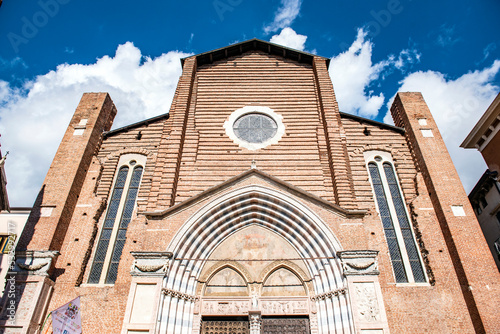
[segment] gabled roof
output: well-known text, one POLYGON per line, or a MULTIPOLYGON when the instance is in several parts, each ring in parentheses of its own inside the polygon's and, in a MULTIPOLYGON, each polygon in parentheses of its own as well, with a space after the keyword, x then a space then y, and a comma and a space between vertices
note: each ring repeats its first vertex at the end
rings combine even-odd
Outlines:
MULTIPOLYGON (((313 59, 316 55, 286 47, 254 38, 254 39, 249 40, 218 49, 196 55, 197 61, 197 65, 199 66, 212 63, 212 62, 239 55, 249 51, 256 50, 262 51, 272 55, 276 55, 302 63, 312 64, 313 59)), ((327 60, 327 68, 330 62, 330 58, 320 57, 327 60)), ((183 66, 185 58, 180 60, 183 66)), ((190 56, 189 58, 194 56, 190 56)))
POLYGON ((268 182, 277 187, 324 208, 327 210, 334 212, 346 218, 353 218, 362 217, 366 214, 366 210, 351 210, 343 208, 340 206, 308 192, 291 184, 255 168, 246 171, 200 193, 163 211, 153 212, 142 212, 147 218, 156 218, 162 219, 177 212, 193 205, 209 196, 213 195, 222 191, 253 176, 256 176, 268 182))

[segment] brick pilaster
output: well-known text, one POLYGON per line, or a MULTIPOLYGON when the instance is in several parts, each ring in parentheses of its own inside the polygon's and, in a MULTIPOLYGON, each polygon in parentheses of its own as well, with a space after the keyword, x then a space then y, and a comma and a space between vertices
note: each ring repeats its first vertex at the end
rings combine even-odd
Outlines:
POLYGON ((335 96, 334 90, 328 72, 325 58, 315 57, 313 63, 316 80, 321 120, 323 124, 328 155, 328 159, 334 188, 336 203, 345 208, 356 208, 356 203, 354 199, 354 189, 352 181, 352 174, 347 150, 346 139, 346 135, 341 122, 338 105, 335 96))
POLYGON ((191 57, 184 60, 183 73, 179 81, 170 112, 170 118, 165 124, 163 134, 159 146, 157 164, 153 177, 148 210, 153 210, 164 209, 175 204, 176 193, 180 167, 183 152, 189 111, 191 102, 196 66, 196 57, 191 57))

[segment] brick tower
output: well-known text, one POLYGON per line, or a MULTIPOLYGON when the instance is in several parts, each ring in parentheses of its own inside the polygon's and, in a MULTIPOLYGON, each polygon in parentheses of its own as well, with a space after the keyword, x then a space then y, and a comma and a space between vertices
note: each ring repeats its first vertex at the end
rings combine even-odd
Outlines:
MULTIPOLYGON (((53 283, 48 277, 56 275, 55 260, 59 254, 70 223, 74 215, 77 202, 93 157, 100 147, 103 132, 109 130, 116 113, 116 109, 111 99, 107 93, 85 93, 82 98, 72 118, 48 172, 22 235, 18 243, 16 257, 16 267, 17 271, 9 273, 8 277, 15 277, 15 293, 5 295, 8 303, 24 304, 24 308, 17 307, 16 317, 17 321, 15 328, 20 327, 20 332, 32 333, 44 319, 39 311, 45 304, 52 293, 53 283)), ((14 318, 8 317, 3 320, 9 323, 14 318)), ((8 287, 14 286, 14 280, 8 282, 8 287)))
POLYGON ((391 110, 396 125, 406 128, 406 138, 408 143, 413 149, 413 158, 424 179, 426 185, 453 263, 466 302, 477 333, 493 333, 500 330, 500 321, 491 309, 492 300, 496 300, 500 294, 500 276, 493 259, 488 253, 488 248, 480 227, 437 126, 421 94, 417 93, 398 93, 391 110))

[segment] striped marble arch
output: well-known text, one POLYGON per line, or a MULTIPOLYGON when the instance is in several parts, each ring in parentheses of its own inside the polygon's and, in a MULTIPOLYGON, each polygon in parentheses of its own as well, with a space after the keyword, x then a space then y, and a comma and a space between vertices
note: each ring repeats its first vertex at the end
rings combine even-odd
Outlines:
POLYGON ((160 333, 193 333, 193 322, 196 299, 199 295, 199 279, 203 268, 207 265, 210 254, 227 238, 238 231, 251 225, 257 225, 272 231, 287 240, 297 252, 308 269, 308 276, 312 278, 313 293, 309 297, 315 306, 314 314, 310 315, 312 333, 353 333, 352 316, 346 292, 346 284, 341 265, 336 253, 343 249, 331 231, 319 217, 303 204, 281 192, 256 185, 242 188, 219 197, 211 202, 190 218, 179 231, 167 249, 175 255, 164 283, 165 288, 194 298, 181 298, 171 294, 163 297, 158 317, 160 324, 160 333), (314 298, 319 295, 327 295, 327 298, 314 298), (344 293, 328 293, 333 291, 341 291, 344 293))

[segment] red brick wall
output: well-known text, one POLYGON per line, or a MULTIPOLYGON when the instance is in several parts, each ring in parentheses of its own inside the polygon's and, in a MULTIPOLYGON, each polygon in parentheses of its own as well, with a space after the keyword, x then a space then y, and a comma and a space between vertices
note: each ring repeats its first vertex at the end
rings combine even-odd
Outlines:
POLYGON ((495 310, 490 306, 499 304, 500 298, 500 277, 483 236, 479 225, 438 129, 424 100, 420 93, 398 93, 391 109, 396 125, 405 127, 408 145, 413 149, 413 157, 418 169, 422 174, 425 182, 444 237, 472 319, 477 332, 495 333, 500 327, 500 321, 495 310), (462 205, 466 216, 453 216, 451 205, 462 205), (431 129, 434 137, 429 138, 423 137, 420 129, 431 129), (426 118, 428 125, 423 126, 419 125, 418 118, 426 118))
POLYGON ((314 73, 310 65, 300 64, 261 52, 250 52, 243 55, 198 68, 195 80, 196 101, 192 102, 187 123, 185 148, 182 158, 182 166, 179 176, 176 203, 184 200, 249 169, 253 159, 260 169, 317 195, 334 201, 332 182, 327 159, 319 154, 320 149, 325 150, 324 136, 320 120, 314 73), (256 151, 250 151, 235 144, 226 134, 223 125, 232 112, 247 105, 265 106, 282 115, 285 128, 285 134, 279 143, 256 151))
MULTIPOLYGON (((379 250, 380 272, 380 282, 383 293, 390 330, 396 333, 469 333, 474 331, 454 268, 450 254, 446 248, 446 244, 430 199, 429 193, 421 175, 416 168, 404 134, 394 130, 353 119, 349 117, 343 117, 342 122, 346 133, 347 145, 352 168, 356 200, 361 208, 368 210, 368 214, 363 221, 364 230, 358 230, 356 235, 350 235, 346 230, 337 235, 342 239, 347 237, 366 241, 365 248, 379 250), (388 248, 380 218, 376 209, 363 152, 372 150, 384 151, 391 153, 400 184, 411 216, 418 247, 423 258, 430 285, 413 286, 406 284, 396 286, 388 248)), ((349 245, 349 247, 362 247, 362 242, 357 245, 349 245)))
POLYGON ((490 171, 497 171, 500 175, 500 152, 499 154, 500 146, 500 132, 497 132, 488 144, 481 152, 482 155, 490 171))

